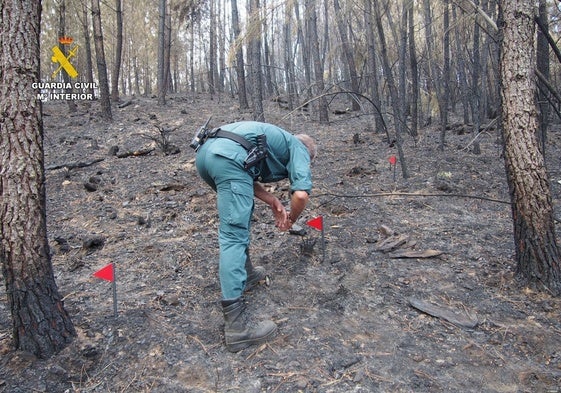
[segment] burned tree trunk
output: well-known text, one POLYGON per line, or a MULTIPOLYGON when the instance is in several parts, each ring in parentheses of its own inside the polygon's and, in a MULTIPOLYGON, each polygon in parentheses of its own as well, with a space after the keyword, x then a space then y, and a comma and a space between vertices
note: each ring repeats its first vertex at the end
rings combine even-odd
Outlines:
POLYGON ((47 240, 45 182, 44 173, 43 136, 41 104, 32 85, 39 81, 39 60, 40 2, 29 0, 5 0, 0 7, 0 54, 5 61, 0 62, 0 73, 2 80, 0 88, 0 149, 3 153, 0 157, 0 258, 12 320, 14 348, 30 352, 41 358, 47 358, 65 347, 75 334, 74 327, 64 307, 55 282, 47 240))
POLYGON ((501 124, 505 147, 505 164, 512 205, 515 244, 518 276, 528 283, 546 288, 554 294, 561 295, 561 256, 556 240, 551 193, 543 155, 540 151, 537 133, 539 125, 535 97, 536 85, 534 77, 535 61, 533 46, 535 34, 534 27, 534 7, 532 3, 522 0, 500 0, 500 39, 501 124))
POLYGON ((98 77, 99 81, 100 96, 101 112, 101 116, 106 120, 112 120, 112 116, 109 86, 103 39, 101 19, 100 3, 99 0, 91 0, 93 21, 94 40, 96 56, 98 77))

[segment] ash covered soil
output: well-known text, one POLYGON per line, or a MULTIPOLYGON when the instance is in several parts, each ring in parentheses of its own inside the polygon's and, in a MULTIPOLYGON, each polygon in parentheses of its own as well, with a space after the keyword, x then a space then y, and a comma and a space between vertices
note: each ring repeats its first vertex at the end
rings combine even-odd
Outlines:
MULTIPOLYGON (((489 127, 479 137, 482 154, 472 154, 473 136, 468 128, 457 124, 448 131, 445 151, 439 151, 439 131, 435 125, 421 129, 418 143, 405 136, 404 150, 410 178, 403 180, 399 163, 394 173, 387 158, 396 153, 383 132, 374 132, 372 115, 361 113, 332 114, 329 126, 310 121, 305 112, 290 113, 269 102, 265 118, 295 133, 307 132, 317 139, 320 151, 313 165, 314 188, 308 208, 298 224, 307 232, 302 236, 277 231, 268 207, 257 201, 253 222, 251 255, 254 264, 266 267, 270 280, 247 294, 248 310, 275 321, 280 328, 273 341, 232 354, 224 348, 217 267, 217 216, 214 193, 199 179, 194 166, 194 154, 188 145, 196 128, 212 115, 212 126, 252 117, 241 111, 230 97, 171 97, 166 107, 157 107, 155 99, 136 98, 126 108, 113 107, 114 121, 106 124, 97 117, 97 104, 80 103, 77 114, 69 114, 65 104, 44 103, 48 230, 56 281, 79 335, 64 351, 48 360, 39 360, 28 354, 13 351, 9 308, 4 289, 0 294, 0 392, 561 392, 561 300, 519 285, 515 279, 512 222, 498 131, 489 127), (93 277, 93 273, 112 262, 116 264, 118 317, 114 317, 112 283, 93 277), (307 220, 323 216, 325 248, 320 232, 306 225, 307 220), (169 130, 170 154, 163 154, 159 128, 169 130)), ((560 133, 558 129, 549 133, 548 160, 558 226, 561 215, 560 133)), ((288 203, 288 182, 271 185, 271 191, 288 203)))

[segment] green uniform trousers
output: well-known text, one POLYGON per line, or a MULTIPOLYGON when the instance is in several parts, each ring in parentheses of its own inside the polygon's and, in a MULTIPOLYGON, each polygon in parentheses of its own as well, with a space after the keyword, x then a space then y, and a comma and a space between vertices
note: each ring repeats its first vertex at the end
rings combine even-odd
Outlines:
POLYGON ((245 266, 246 258, 248 258, 250 237, 250 223, 254 205, 253 179, 243 167, 243 162, 248 153, 235 142, 222 138, 211 138, 204 143, 197 152, 196 161, 196 166, 201 178, 217 192, 217 206, 219 217, 219 245, 220 249, 219 262, 219 273, 222 295, 223 299, 235 299, 242 296, 247 277, 245 266))

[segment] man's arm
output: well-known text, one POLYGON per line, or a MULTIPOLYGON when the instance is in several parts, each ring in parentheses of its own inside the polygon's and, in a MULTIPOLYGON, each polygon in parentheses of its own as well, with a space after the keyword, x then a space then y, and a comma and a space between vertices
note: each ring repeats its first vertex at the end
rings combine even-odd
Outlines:
POLYGON ((290 221, 290 226, 295 223, 298 218, 302 212, 305 208, 307 204, 309 197, 308 193, 305 191, 294 191, 291 196, 290 207, 290 212, 288 215, 288 221, 290 221))
POLYGON ((276 226, 283 230, 289 229, 291 227, 285 228, 288 221, 288 215, 285 208, 282 204, 277 197, 265 190, 265 189, 258 181, 253 183, 254 194, 256 198, 264 202, 270 206, 273 212, 275 219, 276 226))

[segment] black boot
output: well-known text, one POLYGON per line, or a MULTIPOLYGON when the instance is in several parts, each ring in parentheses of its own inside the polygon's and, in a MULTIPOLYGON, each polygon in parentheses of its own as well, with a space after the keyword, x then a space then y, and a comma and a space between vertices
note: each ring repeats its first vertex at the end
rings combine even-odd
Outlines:
POLYGON ((246 260, 245 267, 247 275, 246 283, 244 291, 248 291, 259 284, 259 282, 266 279, 266 275, 265 268, 261 266, 253 266, 250 260, 249 254, 246 252, 246 260))
POLYGON ((227 350, 231 352, 237 352, 251 345, 259 344, 266 341, 273 336, 277 329, 276 324, 272 321, 268 320, 260 322, 254 326, 248 326, 247 315, 245 311, 245 304, 242 298, 237 298, 239 299, 222 301, 222 303, 225 325, 224 329, 226 346, 227 350))

